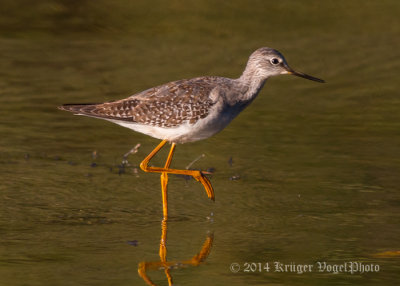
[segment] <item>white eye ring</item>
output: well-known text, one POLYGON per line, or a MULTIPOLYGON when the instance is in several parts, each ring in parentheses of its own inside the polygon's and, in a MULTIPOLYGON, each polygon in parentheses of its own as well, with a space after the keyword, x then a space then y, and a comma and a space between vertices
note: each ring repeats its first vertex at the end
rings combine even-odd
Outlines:
POLYGON ((270 58, 270 63, 273 65, 278 65, 280 62, 278 58, 272 58, 271 60, 270 58))

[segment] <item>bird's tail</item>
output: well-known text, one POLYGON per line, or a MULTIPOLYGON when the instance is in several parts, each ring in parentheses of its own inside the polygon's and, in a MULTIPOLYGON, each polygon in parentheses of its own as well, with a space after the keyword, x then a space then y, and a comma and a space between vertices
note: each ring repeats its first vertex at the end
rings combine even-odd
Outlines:
POLYGON ((90 104, 66 104, 57 107, 58 109, 71 112, 75 114, 89 114, 95 109, 97 104, 92 103, 90 104))

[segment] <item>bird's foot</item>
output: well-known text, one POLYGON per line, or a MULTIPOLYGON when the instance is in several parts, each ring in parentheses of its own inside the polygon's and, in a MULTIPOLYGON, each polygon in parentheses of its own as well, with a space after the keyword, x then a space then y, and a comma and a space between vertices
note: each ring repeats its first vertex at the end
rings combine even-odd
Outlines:
POLYGON ((214 201, 215 201, 215 197, 213 188, 210 181, 209 180, 204 174, 209 174, 209 172, 195 171, 193 171, 192 176, 195 180, 201 182, 204 187, 206 191, 208 198, 209 198, 214 201))

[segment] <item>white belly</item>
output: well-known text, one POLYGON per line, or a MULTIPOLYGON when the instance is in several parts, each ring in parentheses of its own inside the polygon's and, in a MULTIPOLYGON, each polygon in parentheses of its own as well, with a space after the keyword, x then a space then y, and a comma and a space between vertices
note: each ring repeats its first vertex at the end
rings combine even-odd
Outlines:
POLYGON ((165 140, 176 143, 183 143, 201 140, 211 137, 225 128, 240 111, 232 112, 235 109, 229 109, 230 112, 223 112, 221 106, 216 106, 206 118, 198 120, 195 124, 190 124, 187 122, 177 127, 170 128, 147 125, 124 121, 110 120, 109 121, 130 129, 153 137, 158 139, 165 140))

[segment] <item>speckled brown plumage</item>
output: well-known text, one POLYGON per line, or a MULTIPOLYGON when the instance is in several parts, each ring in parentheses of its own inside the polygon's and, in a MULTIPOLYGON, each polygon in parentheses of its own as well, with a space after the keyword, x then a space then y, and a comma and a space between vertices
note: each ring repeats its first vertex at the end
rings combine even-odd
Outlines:
POLYGON ((160 127, 174 127, 186 122, 193 124, 208 115, 213 103, 209 96, 211 91, 216 87, 219 81, 217 77, 201 77, 188 80, 183 80, 172 82, 156 87, 149 89, 122 100, 97 104, 67 104, 60 107, 60 109, 83 115, 106 119, 124 121, 160 127))

